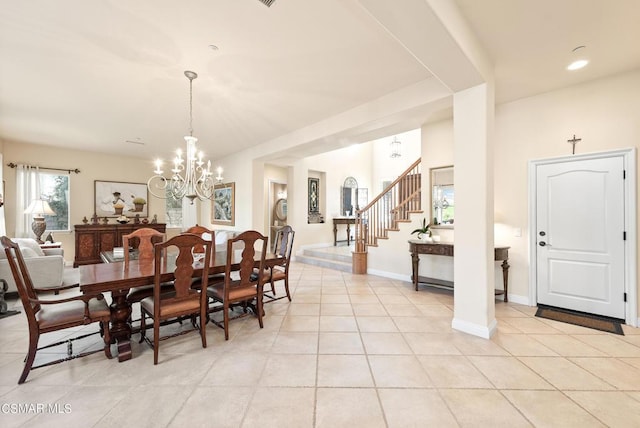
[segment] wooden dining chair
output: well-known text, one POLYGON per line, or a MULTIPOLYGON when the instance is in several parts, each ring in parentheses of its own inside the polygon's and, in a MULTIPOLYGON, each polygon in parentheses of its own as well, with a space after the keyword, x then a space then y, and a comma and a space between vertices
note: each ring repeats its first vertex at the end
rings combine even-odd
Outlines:
MULTIPOLYGON (((186 229, 184 233, 189 233, 197 235, 208 241, 211 241, 212 249, 212 253, 215 252, 215 232, 212 230, 197 224, 186 229)), ((224 274, 217 273, 219 274, 209 274, 209 283, 218 282, 224 278, 224 274)), ((201 285, 199 278, 193 279, 192 287, 196 289, 200 289, 201 285)), ((201 246, 197 246, 193 250, 194 254, 203 254, 205 249, 201 246)))
MULTIPOLYGON (((195 268, 194 264, 202 268, 201 280, 206 288, 211 256, 211 243, 194 234, 183 234, 174 237, 165 242, 155 244, 155 264, 153 296, 145 298, 140 301, 142 318, 141 319, 141 336, 154 348, 154 365, 158 363, 158 352, 160 337, 160 326, 163 321, 190 316, 195 330, 199 331, 202 342, 202 347, 206 349, 206 334, 205 329, 208 312, 208 299, 206 294, 192 288, 191 284, 195 268), (173 289, 169 292, 165 292, 161 278, 163 267, 167 265, 167 259, 163 259, 162 253, 166 253, 170 247, 177 252, 174 275, 175 279, 171 284, 173 289), (153 318, 153 344, 146 337, 146 326, 145 322, 147 317, 153 318), (205 250, 205 257, 194 263, 193 249, 197 246, 202 246, 205 250), (200 319, 200 326, 198 327, 195 320, 198 315, 200 319)), ((189 331, 177 333, 183 334, 189 331)))
MULTIPOLYGON (((154 259, 154 243, 165 241, 166 234, 151 228, 140 228, 129 234, 122 236, 122 240, 124 249, 124 266, 126 270, 130 262, 130 245, 134 240, 138 240, 137 255, 137 259, 142 263, 151 263, 154 259)), ((131 289, 127 296, 127 301, 131 304, 137 303, 153 294, 153 283, 140 286, 131 289)))
POLYGON ((4 235, 0 240, 5 251, 27 319, 29 328, 29 347, 23 371, 19 379, 18 384, 24 383, 30 371, 37 368, 59 363, 101 351, 100 349, 73 355, 72 342, 95 333, 77 336, 39 348, 38 343, 39 339, 42 334, 85 325, 100 321, 100 331, 104 339, 104 350, 106 357, 111 359, 109 325, 111 315, 109 307, 106 303, 102 294, 84 294, 62 299, 50 300, 41 300, 36 293, 19 246, 4 235), (33 365, 37 351, 62 344, 67 344, 67 357, 36 366, 33 365))
POLYGON ((264 283, 270 282, 272 295, 265 293, 265 297, 269 298, 268 302, 278 300, 284 298, 285 296, 276 297, 274 282, 283 281, 286 295, 290 302, 291 298, 289 287, 289 270, 290 260, 292 252, 295 233, 291 226, 285 224, 277 233, 275 238, 273 252, 282 260, 278 264, 270 267, 265 271, 268 275, 264 283))
POLYGON ((227 241, 227 248, 225 274, 223 280, 209 285, 207 292, 208 297, 214 301, 222 304, 223 318, 223 325, 211 318, 213 323, 220 327, 224 328, 226 341, 229 337, 229 321, 247 315, 246 306, 255 299, 256 303, 255 313, 258 319, 260 328, 263 328, 263 291, 264 275, 254 275, 256 251, 256 246, 260 247, 260 255, 259 264, 257 268, 260 273, 264 270, 267 245, 267 237, 256 231, 246 231, 227 241), (240 250, 242 255, 238 267, 234 267, 234 252, 233 247, 235 243, 242 243, 244 248, 240 250), (230 313, 234 304, 243 304, 243 313, 232 317, 230 313))

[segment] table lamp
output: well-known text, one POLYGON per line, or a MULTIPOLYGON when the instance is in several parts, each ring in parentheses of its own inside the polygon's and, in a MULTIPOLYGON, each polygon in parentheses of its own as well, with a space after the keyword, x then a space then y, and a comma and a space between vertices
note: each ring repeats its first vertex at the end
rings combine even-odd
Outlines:
POLYGON ((33 214, 33 221, 31 226, 33 232, 36 236, 36 240, 40 245, 44 242, 40 239, 42 235, 46 229, 46 223, 44 217, 46 215, 57 215, 51 208, 47 201, 40 199, 34 199, 24 212, 26 214, 33 214))

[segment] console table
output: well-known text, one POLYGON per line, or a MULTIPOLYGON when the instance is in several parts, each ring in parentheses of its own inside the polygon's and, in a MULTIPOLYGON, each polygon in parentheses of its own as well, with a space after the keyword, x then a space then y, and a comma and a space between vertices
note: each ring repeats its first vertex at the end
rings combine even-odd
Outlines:
MULTIPOLYGON (((100 253, 104 251, 112 251, 114 247, 122 246, 122 236, 130 233, 139 228, 152 228, 162 233, 166 233, 166 224, 162 223, 136 224, 126 224, 102 224, 98 225, 86 224, 74 226, 75 236, 75 252, 74 267, 89 264, 102 263, 100 253)), ((135 247, 137 243, 132 244, 135 247)))
MULTIPOLYGON (((417 292, 419 282, 433 284, 448 287, 453 287, 454 283, 450 281, 426 277, 421 277, 418 275, 419 259, 419 254, 427 254, 454 257, 454 245, 451 243, 430 243, 417 240, 409 240, 410 249, 412 261, 412 279, 417 292)), ((510 266, 508 263, 508 250, 510 247, 495 247, 494 252, 494 261, 502 261, 501 265, 503 272, 503 282, 504 290, 496 290, 495 295, 504 294, 504 302, 508 302, 508 270, 510 266)))
POLYGON ((334 245, 335 247, 338 242, 343 242, 337 240, 337 225, 342 224, 346 224, 347 239, 346 240, 348 246, 350 243, 350 225, 353 224, 355 225, 356 217, 334 217, 333 220, 334 245))

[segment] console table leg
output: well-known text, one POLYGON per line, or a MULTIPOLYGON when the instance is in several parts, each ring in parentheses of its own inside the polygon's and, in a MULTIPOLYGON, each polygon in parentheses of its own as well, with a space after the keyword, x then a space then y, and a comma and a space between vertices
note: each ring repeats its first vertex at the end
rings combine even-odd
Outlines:
POLYGON ((350 226, 348 222, 347 224, 347 246, 351 245, 350 244, 350 226))
POLYGON ((508 302, 508 272, 510 265, 508 264, 508 260, 504 260, 502 264, 503 274, 504 297, 504 302, 508 302))
POLYGON ((337 225, 334 221, 333 229, 334 237, 334 246, 337 246, 337 225))
POLYGON ((412 279, 414 283, 415 291, 418 291, 418 274, 419 260, 419 256, 417 252, 413 252, 411 253, 412 263, 412 279))

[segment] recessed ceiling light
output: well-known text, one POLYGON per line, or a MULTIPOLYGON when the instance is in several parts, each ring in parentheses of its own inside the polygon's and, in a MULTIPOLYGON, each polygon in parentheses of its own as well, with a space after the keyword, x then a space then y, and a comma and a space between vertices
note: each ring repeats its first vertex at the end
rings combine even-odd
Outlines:
POLYGON ((580 59, 580 60, 573 61, 572 63, 567 66, 567 70, 573 71, 578 70, 585 67, 589 62, 589 61, 584 59, 580 59))
POLYGON ((589 62, 588 60, 584 58, 585 54, 584 55, 584 50, 587 46, 582 45, 577 47, 572 50, 573 61, 567 66, 567 70, 572 71, 578 70, 585 67, 589 62))

